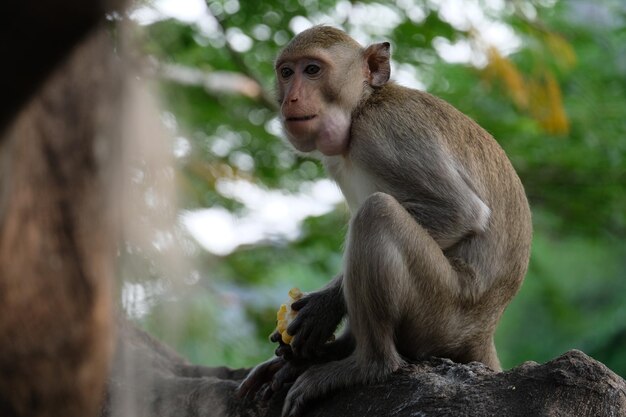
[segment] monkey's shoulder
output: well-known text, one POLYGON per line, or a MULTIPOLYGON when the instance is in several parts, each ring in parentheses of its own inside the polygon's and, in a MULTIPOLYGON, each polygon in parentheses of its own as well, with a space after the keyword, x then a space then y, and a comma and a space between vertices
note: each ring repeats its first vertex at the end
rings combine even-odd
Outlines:
POLYGON ((401 86, 391 82, 374 90, 364 101, 353 117, 353 133, 360 137, 365 136, 370 136, 368 143, 382 139, 394 141, 396 145, 408 147, 421 146, 440 147, 444 142, 449 149, 462 148, 480 148, 479 152, 485 152, 484 146, 492 150, 498 147, 493 137, 469 117, 444 100, 426 92, 401 86))
POLYGON ((378 115, 383 120, 397 122, 408 121, 412 124, 419 123, 440 123, 449 124, 450 122, 473 123, 471 119, 443 99, 426 92, 402 86, 391 82, 374 90, 365 101, 359 110, 358 115, 369 119, 378 115))

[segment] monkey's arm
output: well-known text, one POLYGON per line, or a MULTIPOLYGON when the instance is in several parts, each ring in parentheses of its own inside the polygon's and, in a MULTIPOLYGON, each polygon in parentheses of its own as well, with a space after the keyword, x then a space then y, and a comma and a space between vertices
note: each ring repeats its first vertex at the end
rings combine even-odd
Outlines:
POLYGON ((429 231, 442 249, 446 249, 454 245, 465 237, 485 232, 488 226, 491 210, 487 205, 477 194, 470 178, 452 162, 450 157, 445 156, 443 162, 432 167, 424 167, 423 182, 423 191, 417 194, 417 198, 409 198, 400 202, 416 220, 429 231))
POLYGON ((266 400, 275 392, 279 390, 286 384, 293 382, 314 363, 321 363, 344 358, 354 350, 355 342, 349 330, 336 341, 332 343, 327 343, 346 313, 346 308, 342 289, 343 275, 339 274, 328 284, 323 288, 306 296, 292 304, 292 308, 298 311, 298 315, 288 328, 288 333, 295 336, 290 345, 283 343, 279 332, 275 332, 271 337, 271 341, 279 343, 275 357, 256 366, 249 374, 237 390, 241 397, 254 396, 261 400, 266 400))
POLYGON ((256 366, 248 375, 238 388, 238 395, 242 397, 253 396, 259 400, 265 401, 287 384, 293 383, 298 377, 313 365, 341 359, 351 354, 355 347, 355 340, 348 328, 336 341, 327 343, 346 313, 346 307, 342 288, 343 274, 339 274, 328 284, 323 288, 306 296, 292 304, 292 308, 298 311, 298 315, 288 328, 288 333, 295 336, 290 345, 283 343, 280 332, 272 333, 271 340, 279 343, 275 357, 256 366))

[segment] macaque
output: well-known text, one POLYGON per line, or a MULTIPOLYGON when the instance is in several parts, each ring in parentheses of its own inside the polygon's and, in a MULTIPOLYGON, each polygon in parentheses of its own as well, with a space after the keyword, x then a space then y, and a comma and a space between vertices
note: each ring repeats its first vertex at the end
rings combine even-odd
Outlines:
POLYGON ((351 216, 345 248, 343 270, 328 286, 293 303, 298 315, 287 331, 294 336, 291 346, 281 345, 277 351, 280 356, 256 367, 239 387, 240 396, 265 389, 267 395, 295 379, 284 402, 283 416, 301 415, 306 403, 329 392, 353 385, 380 382, 409 361, 438 355, 463 363, 478 361, 497 371, 501 369, 492 337, 502 312, 520 287, 527 270, 531 238, 531 216, 523 186, 502 149, 487 131, 449 104, 429 94, 390 83, 390 45, 386 42, 363 47, 345 33, 330 27, 317 26, 300 33, 282 50, 275 63, 280 116, 287 138, 297 151, 320 157, 331 177, 337 182, 347 200, 351 216), (327 342, 346 313, 348 318, 347 330, 334 343, 327 342))

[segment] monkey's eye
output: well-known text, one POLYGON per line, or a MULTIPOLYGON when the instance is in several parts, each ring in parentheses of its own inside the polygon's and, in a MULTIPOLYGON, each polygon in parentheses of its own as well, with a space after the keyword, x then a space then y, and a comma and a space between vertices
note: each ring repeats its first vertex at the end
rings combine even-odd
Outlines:
POLYGON ((311 64, 307 66, 306 67, 304 71, 304 72, 309 75, 313 75, 318 74, 321 68, 317 65, 313 64, 311 64))
POLYGON ((293 70, 287 67, 283 67, 280 71, 281 76, 282 78, 286 78, 290 77, 293 73, 293 70))

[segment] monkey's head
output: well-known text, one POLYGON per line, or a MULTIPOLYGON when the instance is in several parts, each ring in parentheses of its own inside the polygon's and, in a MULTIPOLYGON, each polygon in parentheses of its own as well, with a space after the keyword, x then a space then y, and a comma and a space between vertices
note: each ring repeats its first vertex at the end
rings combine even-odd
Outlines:
POLYGON ((353 111, 372 89, 382 86, 388 81, 390 73, 390 46, 387 42, 371 45, 365 49, 344 32, 334 28, 323 26, 316 26, 297 35, 283 50, 278 57, 275 64, 278 97, 281 119, 289 140, 296 149, 304 153, 318 150, 326 156, 345 154, 348 150, 350 136, 351 116, 353 111))

